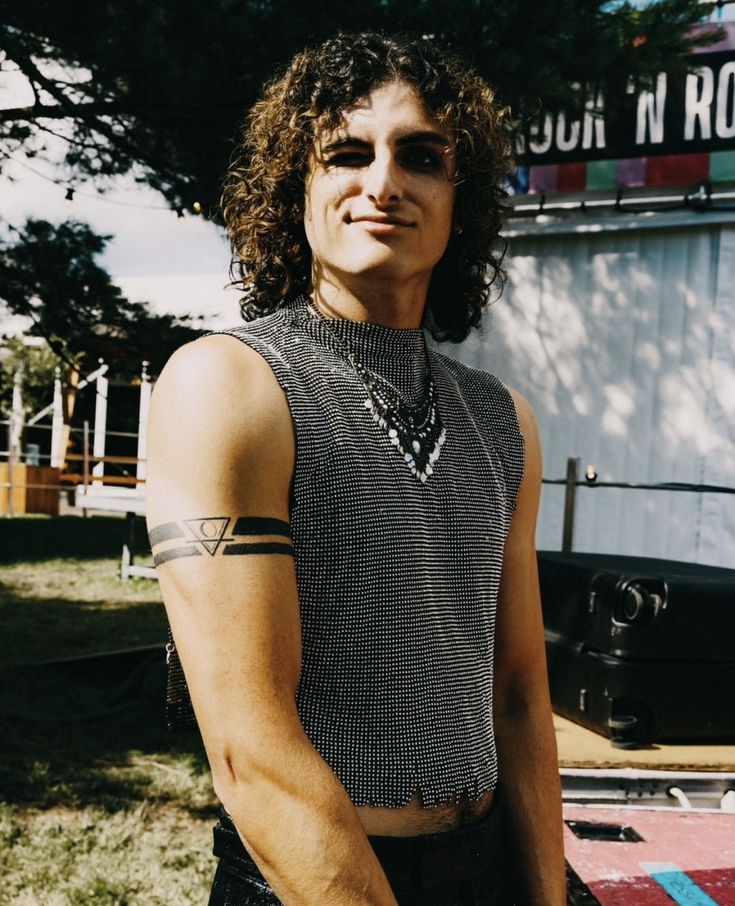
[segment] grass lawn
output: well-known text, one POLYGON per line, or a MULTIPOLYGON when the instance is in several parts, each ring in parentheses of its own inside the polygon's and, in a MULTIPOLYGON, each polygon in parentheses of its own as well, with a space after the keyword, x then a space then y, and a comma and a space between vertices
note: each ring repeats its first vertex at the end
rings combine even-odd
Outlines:
POLYGON ((163 708, 164 666, 160 652, 151 653, 131 672, 106 661, 84 666, 42 664, 61 658, 163 643, 166 623, 157 583, 147 579, 121 582, 117 576, 123 525, 120 519, 38 518, 0 519, 0 839, 0 906, 83 906, 141 906, 205 904, 215 863, 211 855, 211 828, 217 812, 206 761, 197 735, 170 734, 165 727, 163 708))

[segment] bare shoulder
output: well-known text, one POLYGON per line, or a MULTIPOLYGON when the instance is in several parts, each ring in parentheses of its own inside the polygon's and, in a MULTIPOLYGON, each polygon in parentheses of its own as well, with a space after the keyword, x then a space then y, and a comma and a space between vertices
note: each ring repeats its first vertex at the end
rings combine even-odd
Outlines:
POLYGON ((234 397, 241 394, 250 399, 255 395, 257 400, 269 395, 279 396, 279 387, 274 374, 265 360, 246 344, 229 335, 210 335, 193 341, 177 350, 169 360, 156 383, 156 396, 160 399, 165 396, 168 404, 181 400, 190 403, 203 398, 208 404, 207 408, 221 406, 229 407, 234 397))
POLYGON ((535 413, 533 407, 526 397, 521 394, 517 389, 507 386, 507 389, 514 403, 520 429, 527 443, 533 436, 538 434, 535 413))
POLYGON ((248 500, 252 503, 271 493, 275 499, 268 509, 282 511, 288 492, 295 452, 292 423, 285 395, 268 363, 249 346, 229 335, 211 335, 187 344, 172 356, 155 384, 150 413, 147 494, 149 516, 161 509, 168 510, 173 500, 235 506, 248 500))
POLYGON ((529 500, 533 501, 537 496, 540 487, 542 468, 542 457, 540 439, 534 409, 528 400, 516 389, 507 387, 515 406, 519 426, 524 442, 524 477, 519 494, 518 509, 522 511, 529 500))

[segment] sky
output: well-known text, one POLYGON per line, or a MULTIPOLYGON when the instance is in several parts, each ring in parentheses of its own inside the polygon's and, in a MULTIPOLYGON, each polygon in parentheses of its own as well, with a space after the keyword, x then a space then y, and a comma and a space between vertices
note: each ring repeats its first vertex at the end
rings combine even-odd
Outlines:
MULTIPOLYGON (((229 246, 222 229, 196 215, 188 214, 181 220, 157 192, 135 183, 132 177, 116 179, 111 190, 100 196, 91 184, 76 186, 72 201, 66 200, 67 184, 54 182, 64 175, 59 168, 39 158, 28 159, 20 155, 4 163, 0 175, 0 217, 17 228, 28 218, 41 218, 57 224, 70 218, 88 223, 93 230, 112 237, 104 253, 98 260, 130 300, 149 302, 153 311, 160 313, 191 314, 203 317, 203 326, 209 328, 230 326, 239 322, 238 295, 234 289, 226 289, 230 259, 229 246)), ((0 108, 33 102, 25 80, 13 72, 0 72, 0 108)), ((0 333, 15 332, 22 322, 0 322, 0 333)))
POLYGON ((159 194, 124 179, 118 181, 114 190, 96 198, 92 186, 79 186, 72 201, 65 200, 66 186, 51 183, 53 168, 34 158, 26 167, 23 161, 14 161, 5 166, 0 177, 0 190, 3 219, 18 227, 29 217, 46 219, 56 224, 70 218, 86 222, 97 232, 113 236, 99 261, 131 301, 149 301, 154 312, 204 315, 206 328, 236 323, 239 317, 236 291, 224 289, 228 281, 229 247, 221 229, 200 217, 188 215, 181 219, 167 207, 159 194))

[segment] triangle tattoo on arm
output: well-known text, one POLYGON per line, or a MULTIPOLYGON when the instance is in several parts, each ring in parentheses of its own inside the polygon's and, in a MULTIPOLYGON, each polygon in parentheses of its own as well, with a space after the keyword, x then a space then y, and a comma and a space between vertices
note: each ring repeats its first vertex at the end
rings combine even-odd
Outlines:
POLYGON ((230 533, 227 533, 234 518, 223 516, 214 516, 185 519, 180 522, 163 523, 150 530, 149 539, 154 556, 154 567, 175 559, 201 556, 206 553, 213 557, 219 553, 224 556, 232 556, 258 554, 285 554, 293 556, 290 526, 286 521, 269 517, 239 517, 235 519, 230 533), (240 541, 243 536, 258 540, 240 541), (174 546, 162 547, 169 542, 177 542, 174 546), (286 542, 272 539, 287 538, 286 542))

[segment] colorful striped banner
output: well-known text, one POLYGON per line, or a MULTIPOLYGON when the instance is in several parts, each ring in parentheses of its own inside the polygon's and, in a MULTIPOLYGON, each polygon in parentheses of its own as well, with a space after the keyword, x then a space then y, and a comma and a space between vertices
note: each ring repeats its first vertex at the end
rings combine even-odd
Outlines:
POLYGON ((518 169, 514 181, 516 194, 528 193, 533 194, 556 192, 571 192, 593 190, 614 190, 621 188, 686 185, 735 181, 735 151, 688 154, 555 164, 518 169))

